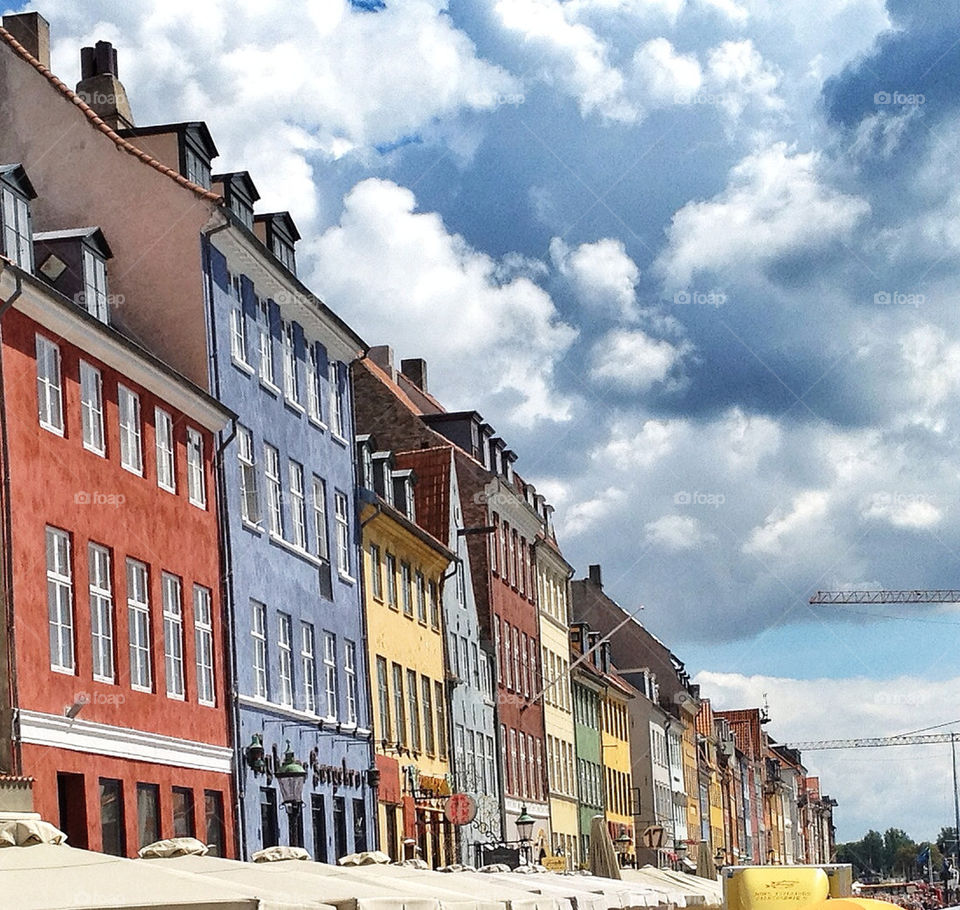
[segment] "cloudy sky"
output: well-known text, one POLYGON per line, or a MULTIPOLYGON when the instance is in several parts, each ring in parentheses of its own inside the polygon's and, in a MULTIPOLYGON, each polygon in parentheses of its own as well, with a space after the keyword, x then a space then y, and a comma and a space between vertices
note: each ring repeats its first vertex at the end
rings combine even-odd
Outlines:
MULTIPOLYGON (((46 0, 36 5, 52 23, 54 70, 71 85, 78 77, 78 45, 108 38, 119 48, 121 74, 140 124, 204 118, 221 152, 218 170, 250 169, 264 199, 261 210, 290 209, 301 229, 300 272, 372 344, 390 342, 399 357, 427 357, 432 389, 452 408, 477 407, 521 456, 518 467, 556 504, 562 547, 579 572, 601 561, 608 592, 626 606, 645 604, 644 621, 685 660, 718 706, 734 707, 769 697, 775 735, 785 741, 901 732, 959 719, 958 616, 953 607, 809 607, 806 599, 818 587, 960 587, 957 435, 960 382, 960 187, 959 0, 327 0, 141 0, 46 0)), ((926 838, 951 821, 948 746, 807 755, 836 799, 841 840, 893 824, 926 838)))

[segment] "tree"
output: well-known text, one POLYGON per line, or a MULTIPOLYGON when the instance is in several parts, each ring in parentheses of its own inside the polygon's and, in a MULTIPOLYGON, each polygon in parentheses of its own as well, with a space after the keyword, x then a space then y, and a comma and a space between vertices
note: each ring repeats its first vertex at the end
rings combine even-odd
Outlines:
POLYGON ((884 843, 882 835, 877 831, 870 829, 860 842, 860 850, 868 871, 877 872, 882 872, 884 864, 884 843))
POLYGON ((892 827, 887 829, 883 836, 883 852, 882 871, 893 874, 897 861, 900 857, 902 848, 906 847, 915 846, 914 841, 901 829, 892 827))
POLYGON ((917 862, 918 848, 916 844, 911 843, 901 845, 898 849, 894 857, 892 864, 891 871, 894 877, 900 876, 906 880, 914 879, 918 877, 918 869, 917 862))
POLYGON ((945 855, 955 855, 957 848, 955 827, 950 826, 942 827, 936 839, 936 845, 940 852, 945 855))

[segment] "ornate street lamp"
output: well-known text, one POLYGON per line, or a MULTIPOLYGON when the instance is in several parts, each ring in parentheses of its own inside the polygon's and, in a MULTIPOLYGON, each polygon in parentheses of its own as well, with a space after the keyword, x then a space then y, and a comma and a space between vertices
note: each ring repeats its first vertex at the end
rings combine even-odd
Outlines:
POLYGON ((246 748, 245 753, 246 762, 256 776, 262 773, 266 770, 266 764, 264 758, 264 749, 261 734, 254 733, 252 737, 250 745, 246 748))
POLYGON ((524 804, 518 817, 515 822, 519 839, 524 849, 528 864, 530 859, 529 855, 532 833, 535 822, 534 818, 528 814, 526 805, 524 804))
POLYGON ((624 827, 621 825, 620 834, 614 841, 615 850, 619 858, 621 867, 623 865, 628 853, 632 840, 624 827))
MULTIPOLYGON (((291 840, 302 841, 301 824, 299 817, 302 805, 302 794, 307 775, 306 769, 296 759, 288 739, 283 763, 274 773, 280 792, 281 800, 288 814, 291 834, 291 840)), ((299 842, 290 846, 303 846, 299 842)))

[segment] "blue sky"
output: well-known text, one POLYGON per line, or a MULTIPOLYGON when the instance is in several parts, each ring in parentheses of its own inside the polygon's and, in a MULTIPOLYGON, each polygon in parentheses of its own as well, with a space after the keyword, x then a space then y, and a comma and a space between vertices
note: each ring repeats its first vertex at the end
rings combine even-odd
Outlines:
MULTIPOLYGON (((955 587, 960 583, 957 434, 960 340, 956 311, 960 250, 960 50, 958 1, 825 0, 813 11, 806 0, 424 0, 346 3, 154 0, 137 3, 51 1, 36 5, 52 23, 54 71, 72 85, 78 76, 78 46, 104 37, 118 45, 121 73, 139 123, 205 119, 221 152, 218 170, 249 169, 263 196, 261 210, 290 208, 301 230, 300 274, 372 344, 390 342, 399 357, 426 357, 432 389, 452 408, 477 407, 521 456, 517 468, 556 504, 561 546, 580 574, 600 561, 609 593, 625 605, 645 604, 644 621, 687 662, 719 706, 735 706, 769 694, 775 733, 785 740, 892 733, 954 719, 960 615, 945 608, 809 608, 810 592, 839 586, 955 587)), ((949 802, 927 782, 949 772, 942 756, 881 755, 870 765, 873 789, 862 787, 864 756, 810 755, 840 807, 840 837, 894 824, 928 837, 949 821, 949 802)))

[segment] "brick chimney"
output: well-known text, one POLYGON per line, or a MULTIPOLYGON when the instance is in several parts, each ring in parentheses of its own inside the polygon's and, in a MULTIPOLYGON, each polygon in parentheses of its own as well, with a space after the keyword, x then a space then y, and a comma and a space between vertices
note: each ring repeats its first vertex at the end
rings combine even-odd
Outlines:
POLYGON ((390 376, 391 379, 395 379, 393 352, 392 348, 388 345, 377 345, 369 348, 367 357, 375 364, 390 376))
POLYGON ((422 392, 427 393, 427 364, 425 360, 420 358, 414 358, 401 360, 401 373, 418 387, 422 392))
POLYGON ((592 584, 602 589, 602 577, 601 566, 598 564, 589 565, 589 579, 592 584))
POLYGON ((76 88, 76 93, 106 124, 115 130, 132 128, 134 124, 131 110, 124 87, 118 76, 117 53, 110 42, 98 41, 94 47, 85 47, 81 49, 81 79, 76 88))
POLYGON ((19 43, 42 65, 48 69, 50 68, 50 45, 49 24, 38 12, 4 15, 2 19, 3 28, 7 30, 15 40, 19 43))

